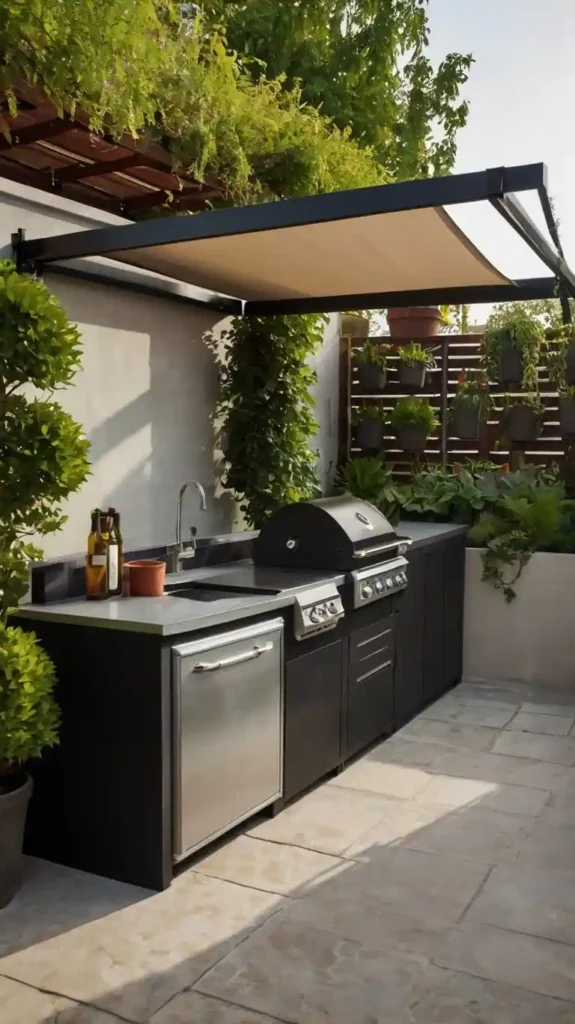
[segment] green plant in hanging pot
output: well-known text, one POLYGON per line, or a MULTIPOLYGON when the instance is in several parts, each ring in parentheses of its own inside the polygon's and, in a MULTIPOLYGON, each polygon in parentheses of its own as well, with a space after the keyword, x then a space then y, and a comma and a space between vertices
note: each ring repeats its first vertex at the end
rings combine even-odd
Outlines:
POLYGON ((411 342, 403 346, 398 346, 398 376, 399 384, 406 388, 414 390, 420 390, 424 387, 427 370, 436 366, 436 362, 432 352, 419 343, 411 342))
POLYGON ((67 518, 60 511, 61 502, 80 487, 88 473, 88 445, 78 424, 54 400, 34 397, 34 392, 49 393, 70 383, 81 361, 77 328, 70 324, 63 308, 38 279, 16 272, 12 262, 0 259, 0 908, 9 902, 17 888, 21 847, 31 783, 25 769, 28 761, 56 743, 59 712, 53 696, 54 667, 33 633, 9 624, 9 617, 27 590, 31 562, 42 558, 42 551, 29 540, 59 530, 67 518))
POLYGON ((403 499, 402 489, 394 482, 392 470, 386 465, 383 456, 378 456, 366 456, 349 460, 338 473, 336 479, 336 490, 340 493, 352 495, 370 503, 380 510, 394 526, 399 520, 403 499))
POLYGON ((571 351, 575 355, 575 345, 571 337, 571 327, 567 335, 554 339, 553 346, 548 353, 547 362, 550 381, 558 393, 558 403, 561 432, 563 437, 571 438, 575 436, 575 388, 573 384, 575 377, 575 357, 571 366, 571 351))
POLYGON ((502 306, 496 308, 487 321, 483 342, 483 356, 489 379, 498 381, 505 387, 521 386, 525 391, 533 392, 537 390, 538 382, 538 370, 541 345, 544 339, 542 323, 525 309, 506 308, 502 306))
POLYGON ((387 354, 391 346, 385 344, 381 344, 367 340, 362 348, 355 350, 354 355, 357 364, 360 387, 365 391, 372 392, 382 391, 385 387, 387 378, 387 354))
POLYGON ((538 393, 534 392, 514 396, 506 395, 504 399, 504 404, 500 419, 500 433, 511 442, 519 444, 527 444, 535 442, 540 435, 543 423, 544 409, 538 393))
POLYGON ((426 399, 415 397, 406 397, 399 400, 392 411, 390 418, 390 425, 397 437, 400 446, 404 451, 419 452, 424 450, 428 438, 438 426, 438 421, 432 408, 426 399))
POLYGON ((364 450, 381 450, 384 441, 387 413, 381 404, 366 402, 362 402, 354 412, 353 421, 355 425, 354 441, 357 446, 364 450))
POLYGON ((479 434, 481 425, 485 422, 491 403, 488 381, 482 373, 476 374, 466 374, 462 371, 458 378, 458 385, 451 406, 451 427, 454 435, 462 439, 476 439, 479 434))

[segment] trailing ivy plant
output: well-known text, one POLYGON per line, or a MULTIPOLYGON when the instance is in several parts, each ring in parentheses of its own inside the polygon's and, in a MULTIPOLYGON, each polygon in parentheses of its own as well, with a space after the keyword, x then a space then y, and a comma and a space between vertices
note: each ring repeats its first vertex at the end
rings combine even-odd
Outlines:
POLYGON ((251 525, 259 529, 271 513, 287 504, 320 496, 315 466, 317 453, 310 448, 310 442, 318 428, 314 415, 314 401, 311 391, 317 376, 307 362, 321 345, 326 317, 294 314, 290 316, 236 318, 220 340, 212 335, 206 338, 215 355, 220 377, 220 394, 215 418, 223 424, 227 438, 225 452, 226 466, 223 482, 241 501, 240 508, 251 525))
POLYGON ((16 272, 12 262, 0 259, 0 792, 2 774, 15 769, 24 759, 41 754, 43 748, 57 742, 58 711, 52 696, 54 669, 48 656, 39 646, 34 635, 8 624, 8 617, 27 590, 30 564, 43 556, 34 540, 60 529, 66 519, 61 510, 62 501, 81 486, 88 473, 88 444, 78 424, 52 398, 53 391, 70 384, 80 364, 79 332, 68 320, 64 309, 39 280, 16 272), (41 392, 41 398, 31 394, 31 387, 41 392))
POLYGON ((523 368, 522 388, 527 392, 536 392, 538 388, 538 370, 541 345, 543 341, 543 329, 540 320, 524 306, 512 304, 516 308, 508 308, 504 304, 497 307, 487 320, 483 343, 483 352, 486 369, 490 380, 497 380, 500 372, 499 362, 502 346, 509 344, 521 355, 523 368))

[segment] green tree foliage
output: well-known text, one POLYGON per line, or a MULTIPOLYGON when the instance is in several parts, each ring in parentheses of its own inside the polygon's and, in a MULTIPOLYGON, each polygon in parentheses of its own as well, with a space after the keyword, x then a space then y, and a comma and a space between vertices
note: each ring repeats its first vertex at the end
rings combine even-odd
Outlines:
POLYGON ((80 364, 79 332, 69 322, 63 308, 38 279, 17 273, 12 262, 0 259, 0 776, 22 761, 40 754, 43 748, 56 742, 58 711, 52 695, 54 668, 47 654, 38 646, 35 636, 7 623, 8 617, 27 590, 30 562, 42 558, 42 550, 30 541, 60 529, 66 519, 60 508, 62 500, 80 487, 88 473, 88 444, 79 426, 52 398, 53 390, 70 384, 80 364), (40 398, 32 390, 40 390, 40 398))
MULTIPOLYGON (((349 130, 338 128, 317 110, 303 103, 300 88, 285 89, 283 80, 260 78, 255 82, 229 51, 221 34, 208 31, 200 18, 182 19, 180 5, 170 0, 13 0, 0 6, 0 87, 6 90, 15 113, 14 85, 23 78, 42 87, 61 113, 84 109, 93 128, 119 137, 126 132, 163 141, 172 151, 176 168, 202 179, 215 176, 227 189, 229 201, 245 202, 261 196, 301 195, 380 182, 385 175, 372 154, 351 140, 349 130)), ((9 130, 0 113, 0 130, 9 130)))
POLYGON ((330 117, 342 129, 351 129, 352 137, 372 149, 390 180, 415 178, 449 173, 455 160, 457 131, 467 123, 468 104, 460 99, 460 87, 466 82, 472 57, 449 52, 435 69, 424 51, 430 39, 426 0, 294 0, 290 2, 263 0, 205 0, 200 5, 212 25, 222 25, 230 43, 257 82, 264 68, 270 79, 284 75, 288 89, 301 82, 303 100, 330 117))

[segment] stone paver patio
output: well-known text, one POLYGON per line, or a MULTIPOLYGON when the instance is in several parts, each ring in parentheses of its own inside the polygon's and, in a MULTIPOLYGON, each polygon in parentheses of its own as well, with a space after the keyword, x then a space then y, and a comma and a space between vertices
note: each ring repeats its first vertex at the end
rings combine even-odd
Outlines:
POLYGON ((262 818, 184 871, 168 891, 157 894, 39 861, 27 861, 25 888, 0 915, 0 1024, 113 1024, 124 1020, 144 1024, 428 1024, 575 1024, 575 693, 507 684, 492 686, 464 683, 400 732, 272 820, 262 818))

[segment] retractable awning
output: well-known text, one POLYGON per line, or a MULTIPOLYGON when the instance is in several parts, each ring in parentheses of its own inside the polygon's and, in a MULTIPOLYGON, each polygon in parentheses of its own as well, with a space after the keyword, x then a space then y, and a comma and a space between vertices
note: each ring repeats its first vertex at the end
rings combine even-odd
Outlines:
POLYGON ((210 291, 205 304, 214 308, 259 315, 296 312, 322 312, 421 304, 491 302, 519 298, 539 298, 554 295, 575 296, 575 277, 565 263, 547 192, 545 165, 536 164, 392 184, 240 208, 224 209, 32 240, 17 239, 14 251, 19 267, 39 269, 58 262, 99 255, 210 291), (513 281, 498 271, 479 251, 443 208, 478 201, 490 202, 553 273, 550 277, 513 281), (531 190, 537 191, 553 244, 549 243, 514 194, 531 190))

